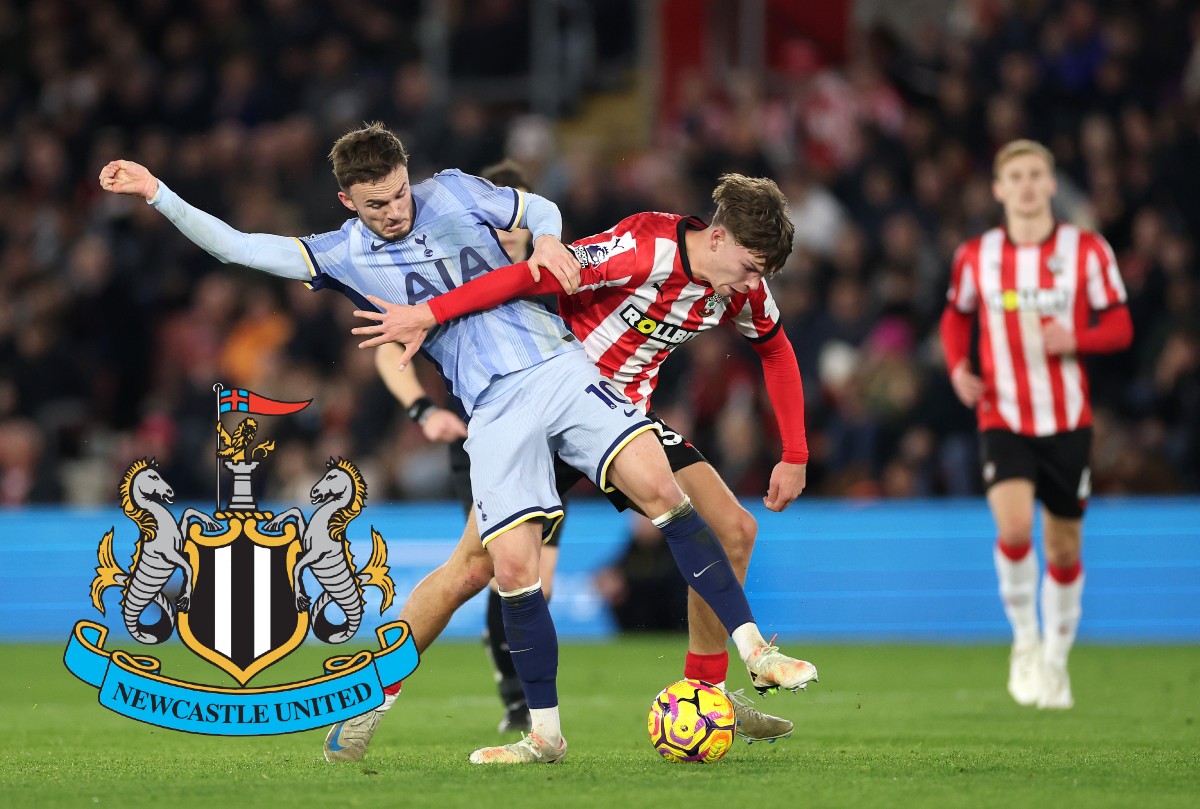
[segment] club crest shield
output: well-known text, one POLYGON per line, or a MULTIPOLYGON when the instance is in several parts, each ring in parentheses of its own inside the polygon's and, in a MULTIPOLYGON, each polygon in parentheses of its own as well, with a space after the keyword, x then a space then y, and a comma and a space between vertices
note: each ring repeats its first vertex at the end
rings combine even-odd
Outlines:
POLYGON ((294 525, 286 525, 276 534, 263 533, 259 522, 271 519, 271 513, 218 513, 214 516, 228 525, 218 534, 207 534, 200 525, 193 524, 184 551, 193 571, 192 594, 189 610, 178 615, 178 637, 193 652, 227 672, 241 685, 300 646, 309 628, 307 610, 297 610, 293 593, 295 588, 293 570, 302 550, 294 525))
POLYGON ((114 548, 115 526, 100 540, 90 600, 99 613, 106 614, 105 591, 120 588, 120 620, 130 637, 142 644, 162 644, 176 632, 186 648, 234 678, 239 688, 201 686, 160 676, 156 658, 102 650, 110 628, 90 621, 77 622, 64 659, 73 674, 99 689, 103 706, 145 722, 198 733, 225 735, 262 735, 297 731, 341 721, 381 704, 384 686, 402 679, 418 665, 417 651, 404 622, 386 624, 376 630, 382 649, 327 659, 324 675, 293 685, 247 688, 254 677, 298 648, 310 633, 325 643, 340 644, 351 639, 363 623, 367 586, 381 592, 380 614, 390 608, 394 595, 383 537, 371 526, 371 552, 364 566, 356 567, 346 529, 365 507, 368 486, 356 466, 347 459, 331 459, 310 491, 311 513, 294 506, 277 514, 259 508, 253 492, 253 473, 275 448, 272 441, 255 442, 259 423, 247 415, 229 432, 220 421, 220 413, 283 415, 305 408, 309 402, 281 402, 244 390, 225 391, 218 385, 217 460, 234 478, 226 508, 211 513, 188 507, 177 518, 171 509, 175 492, 152 459, 138 459, 127 468, 118 487, 122 510, 138 529, 132 559, 127 569, 118 563, 114 548))

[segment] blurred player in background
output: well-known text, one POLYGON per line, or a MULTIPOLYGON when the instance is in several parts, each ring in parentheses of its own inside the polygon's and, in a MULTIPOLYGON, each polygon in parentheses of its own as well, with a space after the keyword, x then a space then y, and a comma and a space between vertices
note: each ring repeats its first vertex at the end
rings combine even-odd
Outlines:
MULTIPOLYGON (((404 350, 396 343, 386 343, 377 347, 375 359, 378 371, 392 394, 401 402, 410 418, 419 424, 427 440, 448 443, 454 492, 466 515, 470 514, 473 502, 471 490, 469 457, 464 447, 468 429, 460 415, 451 409, 439 407, 429 398, 412 365, 399 369, 404 350)), ((498 727, 498 732, 527 731, 531 729, 529 711, 520 680, 513 664, 503 624, 502 601, 493 578, 488 589, 484 638, 505 713, 498 727)), ((510 159, 481 170, 480 176, 499 187, 515 188, 525 193, 532 190, 520 166, 510 159)), ((532 252, 532 233, 525 228, 515 228, 511 231, 498 231, 497 236, 504 251, 512 262, 526 261, 532 252)), ((540 564, 542 588, 546 598, 550 601, 562 528, 561 524, 542 549, 540 564)))
MULTIPOLYGON (((698 449, 654 414, 650 404, 661 364, 676 348, 722 322, 731 322, 759 354, 783 441, 783 457, 773 471, 764 505, 780 512, 797 498, 805 487, 808 453, 804 427, 803 390, 795 353, 780 325, 778 310, 764 279, 780 270, 791 251, 793 230, 786 199, 772 180, 732 174, 723 176, 713 195, 716 211, 711 225, 697 218, 658 213, 632 215, 604 233, 578 241, 572 247, 582 266, 578 289, 569 294, 551 276, 536 280, 523 264, 504 268, 413 308, 376 302, 386 314, 358 313, 380 323, 355 329, 355 334, 372 335, 364 347, 392 338, 408 344, 407 356, 416 350, 427 329, 516 298, 558 290, 560 312, 606 379, 614 398, 626 397, 660 425, 663 447, 677 480, 721 541, 740 580, 744 580, 758 526, 698 449)), ((693 591, 689 593, 689 647, 683 676, 725 686, 728 668, 727 637, 718 618, 693 591)), ((792 722, 754 710, 738 691, 730 694, 738 708, 738 733, 749 741, 780 738, 792 732, 792 722)), ((463 573, 449 568, 443 574, 452 579, 464 579, 463 573)))
MULTIPOLYGON (((467 448, 472 457, 473 517, 455 554, 487 552, 503 599, 504 621, 509 640, 522 646, 513 655, 530 709, 533 731, 518 743, 477 749, 469 758, 475 764, 557 763, 565 756, 557 692, 558 640, 541 587, 538 565, 541 548, 563 514, 555 487, 552 453, 586 472, 600 489, 620 488, 664 532, 681 571, 691 571, 693 585, 717 613, 755 679, 768 687, 799 688, 816 677, 815 666, 786 656, 762 637, 742 588, 718 540, 675 481, 658 439, 647 434, 660 428, 606 383, 561 319, 536 302, 519 300, 442 327, 423 346, 472 420, 467 448)), ((241 232, 186 203, 141 165, 123 159, 108 163, 98 177, 104 191, 141 196, 195 243, 220 260, 341 292, 364 308, 385 298, 415 303, 508 264, 494 233, 522 225, 533 232, 535 249, 528 268, 549 270, 571 289, 579 261, 560 243, 561 216, 551 201, 448 169, 413 187, 408 179, 408 154, 396 136, 380 124, 372 124, 339 137, 330 154, 342 204, 355 214, 340 230, 299 239, 241 232)), ((327 757, 370 737, 389 701, 378 709, 334 725, 325 739, 327 757)), ((430 632, 409 621, 419 648, 445 626, 430 632)), ((415 621, 437 608, 417 600, 415 621)), ((394 701, 399 683, 384 692, 394 701)))
POLYGON ((999 537, 993 553, 1002 601, 1013 632, 1008 691, 1019 704, 1065 710, 1074 704, 1066 665, 1082 613, 1081 523, 1090 491, 1091 414, 1087 377, 1080 357, 1124 350, 1133 339, 1124 286, 1112 250, 1101 235, 1055 220, 1050 203, 1056 191, 1054 159, 1048 149, 1035 141, 1019 140, 1006 144, 995 157, 993 191, 1004 212, 1004 225, 966 242, 957 250, 940 330, 953 386, 961 402, 976 409, 981 439, 982 476, 999 537), (1041 631, 1037 612, 1038 566, 1032 544, 1035 499, 1042 503, 1046 573, 1041 586, 1041 631), (980 370, 975 372, 970 357, 972 325, 978 320, 980 370))

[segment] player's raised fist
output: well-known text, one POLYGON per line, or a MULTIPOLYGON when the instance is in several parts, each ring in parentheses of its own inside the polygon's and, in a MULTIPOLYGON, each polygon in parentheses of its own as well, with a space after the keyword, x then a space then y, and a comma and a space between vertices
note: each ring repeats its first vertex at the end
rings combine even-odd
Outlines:
POLYGON ((158 190, 158 179, 143 166, 135 162, 124 160, 116 160, 107 164, 100 172, 99 179, 102 189, 115 193, 141 196, 147 200, 153 199, 158 190))

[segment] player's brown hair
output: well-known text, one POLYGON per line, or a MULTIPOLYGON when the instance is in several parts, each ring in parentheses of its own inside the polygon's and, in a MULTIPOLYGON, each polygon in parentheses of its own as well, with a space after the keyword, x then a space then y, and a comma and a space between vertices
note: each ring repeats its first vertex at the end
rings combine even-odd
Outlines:
POLYGON ((722 174, 712 197, 717 206, 711 224, 726 228, 736 242, 764 260, 765 274, 770 277, 781 268, 792 251, 794 232, 786 198, 774 181, 768 178, 752 178, 739 174, 722 174))
POLYGON ((482 169, 479 176, 499 187, 515 188, 521 191, 532 191, 531 187, 525 172, 519 164, 509 157, 500 162, 482 169))
POLYGON ((1045 161, 1052 175, 1055 170, 1055 160, 1051 151, 1044 145, 1039 142, 1029 139, 1018 139, 1005 144, 996 154, 993 164, 993 178, 998 178, 1004 164, 1016 157, 1028 154, 1039 156, 1045 161))
POLYGON ((345 133, 334 144, 328 156, 333 165, 333 172, 340 188, 345 191, 355 184, 378 182, 400 167, 408 165, 408 154, 398 137, 380 122, 371 122, 358 129, 345 133))

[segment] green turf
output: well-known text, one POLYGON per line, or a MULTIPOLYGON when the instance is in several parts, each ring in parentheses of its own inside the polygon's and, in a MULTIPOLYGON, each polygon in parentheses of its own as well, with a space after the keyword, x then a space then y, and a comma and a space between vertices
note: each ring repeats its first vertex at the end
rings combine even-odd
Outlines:
MULTIPOLYGON (((1042 807, 1059 805, 1160 807, 1200 805, 1200 654, 1195 647, 1083 647, 1071 660, 1077 708, 1052 714, 1015 706, 1005 692, 1006 650, 999 647, 863 646, 805 647, 804 653, 820 666, 822 681, 807 694, 773 696, 758 705, 796 721, 797 735, 773 745, 740 743, 717 765, 670 765, 659 760, 646 739, 645 718, 650 699, 681 670, 682 639, 672 637, 564 647, 560 686, 570 754, 562 767, 476 768, 466 762, 472 748, 493 741, 500 712, 481 647, 449 643, 432 649, 377 735, 369 757, 363 764, 330 766, 321 759, 321 731, 269 738, 217 739, 152 728, 111 713, 97 705, 95 690, 74 679, 63 667, 61 646, 3 645, 0 679, 0 807, 154 806, 159 807, 472 807, 679 807, 962 806, 1042 807)), ((165 674, 217 683, 214 669, 180 646, 161 649, 165 674)), ((317 671, 324 650, 312 644, 265 673, 299 679, 317 671)))

